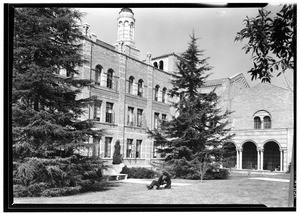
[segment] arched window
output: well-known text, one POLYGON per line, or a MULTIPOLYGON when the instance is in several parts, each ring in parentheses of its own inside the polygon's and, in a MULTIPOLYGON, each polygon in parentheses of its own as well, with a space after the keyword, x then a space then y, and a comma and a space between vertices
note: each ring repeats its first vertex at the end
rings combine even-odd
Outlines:
POLYGON ((95 85, 100 85, 101 81, 101 77, 102 67, 101 65, 97 65, 95 69, 95 78, 94 82, 95 80, 95 85))
POLYGON ((113 86, 113 70, 111 69, 109 69, 107 73, 107 86, 108 88, 112 88, 113 86))
POLYGON ((128 93, 132 94, 133 92, 134 77, 132 75, 129 79, 128 86, 128 93))
POLYGON ((160 88, 159 85, 157 85, 155 86, 154 99, 156 101, 158 101, 158 97, 159 89, 160 88))
POLYGON ((256 112, 253 117, 254 119, 254 129, 270 129, 271 127, 271 114, 266 110, 260 110, 256 112))
POLYGON ((161 59, 161 61, 159 61, 159 69, 163 70, 164 68, 164 63, 161 59))
POLYGON ((143 97, 143 81, 141 78, 138 82, 138 94, 137 92, 138 96, 143 97))
POLYGON ((167 89, 165 88, 163 88, 162 93, 162 102, 165 103, 166 101, 166 93, 167 89))
POLYGON ((255 117, 254 120, 254 129, 261 129, 261 122, 260 117, 255 117))
POLYGON ((156 62, 154 62, 153 65, 155 68, 158 68, 158 63, 156 62))
POLYGON ((270 129, 271 127, 271 118, 269 116, 265 116, 263 119, 264 125, 264 129, 270 129))

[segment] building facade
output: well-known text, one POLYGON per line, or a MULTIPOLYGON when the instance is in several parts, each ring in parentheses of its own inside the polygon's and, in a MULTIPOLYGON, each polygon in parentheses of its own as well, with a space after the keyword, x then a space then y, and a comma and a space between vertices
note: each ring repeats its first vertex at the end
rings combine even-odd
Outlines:
MULTIPOLYGON (((95 123, 95 128, 106 129, 106 134, 100 138, 90 138, 87 142, 93 146, 87 151, 81 151, 87 155, 100 157, 111 162, 116 141, 120 141, 124 164, 131 166, 148 166, 151 162, 160 160, 161 156, 157 153, 154 140, 148 137, 147 128, 152 129, 159 126, 160 121, 171 119, 175 112, 171 106, 172 100, 168 95, 168 90, 172 87, 171 83, 172 75, 177 69, 176 65, 179 57, 176 53, 172 53, 157 57, 153 57, 148 53, 145 60, 140 61, 140 51, 135 47, 134 36, 135 21, 134 14, 131 9, 122 8, 117 21, 118 28, 116 44, 111 45, 99 40, 96 35, 90 33, 89 24, 84 24, 83 29, 85 36, 83 43, 83 55, 86 62, 80 70, 78 77, 91 80, 95 87, 83 88, 79 98, 94 96, 102 102, 87 108, 81 119, 92 119, 95 123)), ((235 135, 229 144, 236 152, 236 169, 246 169, 250 167, 260 170, 267 170, 278 169, 285 172, 290 161, 293 138, 293 97, 292 93, 284 89, 268 84, 261 84, 250 88, 242 73, 227 78, 207 81, 201 91, 210 91, 214 89, 220 98, 219 104, 222 109, 234 111, 229 120, 232 131, 235 135)))

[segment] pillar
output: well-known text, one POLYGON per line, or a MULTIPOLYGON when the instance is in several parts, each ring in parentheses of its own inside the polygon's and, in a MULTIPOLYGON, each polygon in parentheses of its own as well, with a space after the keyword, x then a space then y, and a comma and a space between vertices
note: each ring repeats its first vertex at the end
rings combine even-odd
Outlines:
POLYGON ((237 148, 236 153, 236 163, 237 169, 241 168, 239 166, 239 151, 237 148))
POLYGON ((260 160, 261 162, 261 170, 263 170, 263 160, 264 154, 264 150, 261 150, 261 156, 260 154, 261 158, 260 160))
POLYGON ((240 149, 240 158, 239 156, 240 162, 240 169, 242 169, 242 151, 244 150, 240 149))
POLYGON ((261 166, 260 161, 260 151, 261 150, 257 149, 257 170, 260 170, 260 164, 261 166))
POLYGON ((280 149, 280 171, 283 171, 283 165, 284 167, 283 162, 283 153, 284 153, 282 149, 280 149))

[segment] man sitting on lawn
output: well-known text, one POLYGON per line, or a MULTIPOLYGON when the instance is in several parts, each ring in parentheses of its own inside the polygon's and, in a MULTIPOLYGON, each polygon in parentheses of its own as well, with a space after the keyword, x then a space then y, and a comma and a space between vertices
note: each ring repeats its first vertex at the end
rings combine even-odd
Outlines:
POLYGON ((170 175, 166 172, 163 172, 163 173, 159 178, 158 180, 153 180, 151 184, 150 185, 146 185, 147 189, 150 190, 155 186, 156 186, 156 189, 161 189, 160 186, 162 185, 166 185, 162 188, 167 189, 171 189, 171 179, 170 175))

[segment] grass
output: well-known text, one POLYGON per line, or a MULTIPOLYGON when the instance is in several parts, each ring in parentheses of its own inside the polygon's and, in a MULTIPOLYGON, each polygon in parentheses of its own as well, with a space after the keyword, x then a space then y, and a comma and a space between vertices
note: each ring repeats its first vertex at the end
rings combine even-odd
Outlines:
POLYGON ((263 204, 269 207, 287 207, 289 182, 280 182, 249 179, 253 177, 259 177, 283 179, 289 179, 289 174, 269 175, 252 175, 232 173, 227 180, 212 180, 202 183, 199 181, 176 179, 172 180, 173 188, 169 190, 147 190, 145 185, 152 180, 143 180, 145 184, 126 182, 115 182, 112 188, 106 191, 87 193, 64 197, 57 197, 15 198, 13 203, 26 203, 43 204, 47 203, 71 204, 153 204, 263 204), (190 184, 183 186, 177 186, 176 183, 181 183, 190 184))

